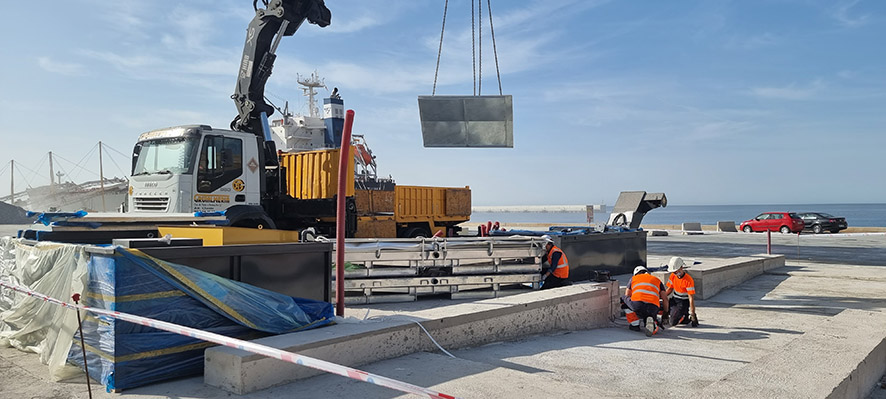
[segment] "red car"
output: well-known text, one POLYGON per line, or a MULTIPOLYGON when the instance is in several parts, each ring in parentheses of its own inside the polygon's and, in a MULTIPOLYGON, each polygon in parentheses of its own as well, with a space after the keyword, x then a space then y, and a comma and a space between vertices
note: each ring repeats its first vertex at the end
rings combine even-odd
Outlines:
POLYGON ((798 233, 802 231, 805 225, 803 220, 796 213, 782 212, 768 212, 761 214, 753 219, 742 222, 740 228, 743 232, 775 231, 779 231, 784 234, 791 233, 798 233))

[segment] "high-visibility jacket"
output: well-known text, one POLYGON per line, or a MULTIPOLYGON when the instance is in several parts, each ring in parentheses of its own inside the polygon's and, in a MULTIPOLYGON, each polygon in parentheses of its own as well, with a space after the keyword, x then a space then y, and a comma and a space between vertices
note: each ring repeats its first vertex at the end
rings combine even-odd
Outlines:
POLYGON ((673 288, 673 294, 675 298, 688 300, 689 295, 695 295, 694 279, 686 272, 682 278, 677 276, 676 273, 671 273, 667 285, 668 288, 673 288))
POLYGON ((547 255, 547 259, 551 266, 551 272, 554 276, 559 278, 564 279, 568 278, 569 274, 569 266, 567 258, 565 254, 557 246, 553 245, 547 255), (553 264, 553 256, 555 253, 559 253, 559 258, 556 265, 553 264))
POLYGON ((659 295, 663 286, 660 280, 652 274, 642 273, 633 276, 630 283, 631 293, 631 300, 645 302, 659 306, 660 302, 660 297, 659 295))

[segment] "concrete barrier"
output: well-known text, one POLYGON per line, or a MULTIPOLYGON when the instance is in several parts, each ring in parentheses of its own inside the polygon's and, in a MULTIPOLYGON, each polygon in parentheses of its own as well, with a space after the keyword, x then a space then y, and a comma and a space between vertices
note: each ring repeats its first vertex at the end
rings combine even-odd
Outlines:
POLYGON ((681 229, 685 235, 703 234, 702 229, 701 223, 697 222, 683 222, 681 228, 681 229))
MULTIPOLYGON (((423 351, 438 351, 437 347, 413 320, 419 321, 442 347, 450 349, 480 345, 555 331, 592 329, 608 325, 618 311, 618 281, 612 281, 607 283, 583 284, 431 309, 410 314, 409 318, 392 316, 376 321, 345 323, 313 330, 259 339, 254 342, 352 367, 423 351)), ((207 349, 205 353, 204 383, 238 394, 243 394, 313 376, 323 372, 240 350, 221 346, 207 349)))
MULTIPOLYGON (((740 257, 705 262, 689 266, 686 270, 694 280, 696 288, 696 298, 702 300, 711 298, 722 290, 742 283, 765 272, 785 265, 784 255, 770 255, 763 254, 754 256, 740 257)), ((652 273, 665 282, 670 273, 665 271, 652 273)))
POLYGON ((734 221, 718 221, 717 224, 717 231, 724 232, 737 232, 736 225, 734 221))

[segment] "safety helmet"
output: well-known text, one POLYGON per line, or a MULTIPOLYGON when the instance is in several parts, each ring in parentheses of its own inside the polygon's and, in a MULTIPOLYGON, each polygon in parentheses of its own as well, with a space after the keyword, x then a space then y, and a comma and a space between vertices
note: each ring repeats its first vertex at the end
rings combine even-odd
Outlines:
POLYGON ((552 243, 554 242, 551 236, 549 235, 543 235, 542 234, 541 239, 547 243, 552 243))
POLYGON ((669 259, 667 271, 670 272, 675 272, 681 268, 685 267, 685 263, 681 257, 673 257, 669 259))
POLYGON ((633 275, 636 275, 642 273, 646 273, 649 271, 643 266, 638 266, 634 268, 633 275))

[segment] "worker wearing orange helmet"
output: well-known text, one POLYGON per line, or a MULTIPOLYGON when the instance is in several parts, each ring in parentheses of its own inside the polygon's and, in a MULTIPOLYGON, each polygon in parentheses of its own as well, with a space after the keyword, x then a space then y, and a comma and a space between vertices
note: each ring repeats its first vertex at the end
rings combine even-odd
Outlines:
POLYGON ((669 309, 665 288, 661 281, 653 275, 643 266, 637 266, 626 289, 625 296, 621 297, 622 308, 625 312, 631 330, 639 331, 644 330, 647 336, 652 336, 664 328, 658 320, 658 315, 662 306, 666 315, 669 309))
POLYGON ((552 237, 548 235, 544 235, 540 238, 545 241, 545 253, 540 260, 544 264, 546 261, 550 266, 542 269, 542 282, 541 289, 547 289, 570 285, 572 283, 568 280, 569 274, 569 264, 566 256, 561 249, 554 245, 552 237))
POLYGON ((672 257, 669 261, 667 270, 671 273, 668 280, 666 294, 671 297, 669 301, 670 309, 670 325, 685 324, 689 324, 693 327, 698 327, 698 321, 695 310, 695 304, 694 300, 695 290, 694 280, 686 271, 685 263, 681 257, 672 257))

